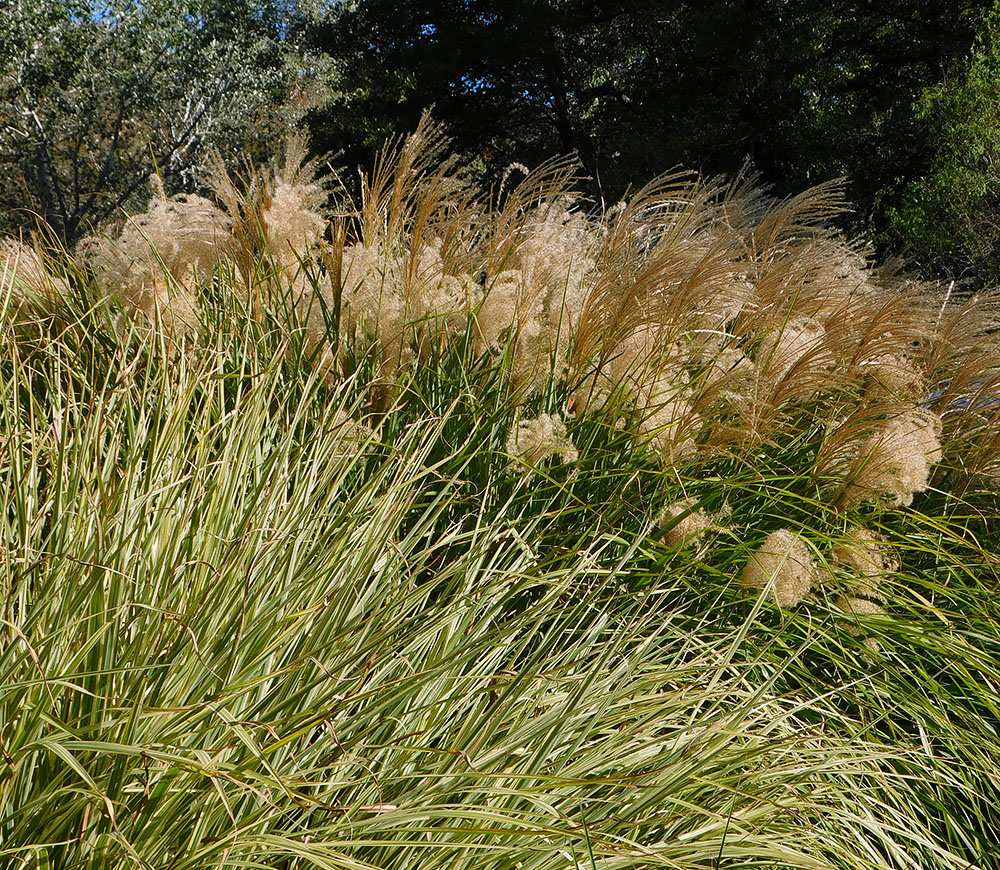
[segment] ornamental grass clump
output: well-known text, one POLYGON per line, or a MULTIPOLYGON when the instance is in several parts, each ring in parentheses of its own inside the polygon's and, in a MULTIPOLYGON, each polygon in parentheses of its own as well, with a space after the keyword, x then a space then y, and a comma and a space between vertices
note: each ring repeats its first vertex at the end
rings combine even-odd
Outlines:
POLYGON ((999 495, 987 485, 1000 468, 995 299, 967 300, 875 270, 830 225, 840 203, 835 184, 777 203, 745 178, 731 184, 674 173, 608 210, 593 209, 574 190, 572 162, 554 161, 490 197, 473 189, 426 118, 414 136, 390 145, 351 201, 294 147, 271 166, 220 170, 204 200, 157 195, 146 214, 105 233, 120 247, 108 262, 6 242, 0 326, 0 861, 27 867, 334 867, 444 870, 763 867, 791 870, 987 870, 997 865, 1000 637, 996 617, 999 495))
POLYGON ((322 287, 322 310, 336 313, 339 336, 357 356, 373 356, 386 383, 411 370, 412 365, 467 334, 478 258, 472 251, 474 205, 468 186, 456 169, 453 160, 444 156, 445 141, 440 128, 425 115, 415 132, 401 142, 389 142, 380 153, 371 174, 362 174, 360 202, 347 209, 347 216, 339 218, 326 265, 334 264, 333 275, 322 287))
POLYGON ((302 293, 295 294, 301 264, 319 253, 327 227, 327 202, 331 180, 319 178, 320 160, 307 158, 307 142, 301 135, 291 135, 286 142, 282 157, 266 167, 249 167, 242 176, 231 173, 218 154, 213 155, 211 170, 206 180, 221 205, 231 228, 232 240, 232 257, 243 279, 245 299, 253 304, 259 316, 261 305, 299 303, 302 293))
POLYGON ((743 457, 789 439, 811 418, 829 434, 815 468, 824 480, 841 480, 833 499, 844 509, 876 502, 904 506, 930 485, 933 465, 944 464, 955 488, 995 479, 1000 355, 991 338, 999 321, 990 294, 967 300, 935 296, 934 289, 875 269, 829 223, 844 207, 840 186, 828 183, 779 203, 765 196, 748 177, 729 184, 684 173, 667 175, 602 213, 589 209, 574 188, 576 167, 568 160, 554 160, 504 188, 496 203, 474 189, 447 148, 441 128, 425 116, 412 136, 386 145, 353 202, 307 153, 306 139, 292 136, 274 164, 233 173, 217 155, 209 181, 214 200, 192 194, 168 197, 159 189, 146 212, 127 220, 121 229, 83 245, 77 254, 95 276, 99 294, 116 297, 130 311, 177 334, 197 334, 215 295, 210 279, 233 270, 240 276, 238 295, 260 321, 273 324, 297 341, 330 383, 364 365, 377 367, 382 401, 436 354, 459 353, 471 367, 497 367, 523 404, 553 387, 562 393, 568 413, 611 418, 666 471, 743 457), (908 456, 907 442, 914 439, 923 448, 908 456), (860 421, 839 433, 837 420, 860 421), (928 412, 942 419, 936 436, 928 412))
MULTIPOLYGON (((602 214, 589 211, 573 189, 575 166, 554 160, 510 186, 495 206, 471 187, 447 149, 441 129, 425 116, 412 136, 386 146, 371 172, 362 176, 360 199, 328 199, 337 186, 319 177, 319 162, 306 159, 305 139, 293 137, 275 165, 232 174, 218 158, 210 182, 219 207, 199 196, 155 197, 147 213, 130 221, 114 243, 100 242, 89 258, 102 288, 146 315, 188 332, 197 328, 207 276, 235 265, 246 288, 240 294, 258 318, 272 310, 298 335, 327 378, 348 373, 357 360, 373 360, 386 390, 434 354, 461 347, 471 365, 497 365, 524 402, 554 383, 568 391, 567 409, 575 415, 612 414, 665 469, 739 456, 786 437, 805 415, 828 421, 835 414, 893 415, 894 403, 933 408, 942 417, 959 466, 988 477, 992 453, 984 414, 953 413, 973 405, 971 371, 957 353, 986 363, 990 306, 939 306, 924 287, 867 269, 865 259, 828 225, 843 205, 839 186, 827 184, 780 203, 767 199, 748 177, 729 184, 680 173, 666 176, 602 214)), ((900 505, 925 485, 918 470, 901 468, 899 485, 887 493, 900 505)), ((863 486, 845 492, 845 504, 862 498, 863 486)), ((990 375, 974 384, 982 396, 993 382, 990 375)))

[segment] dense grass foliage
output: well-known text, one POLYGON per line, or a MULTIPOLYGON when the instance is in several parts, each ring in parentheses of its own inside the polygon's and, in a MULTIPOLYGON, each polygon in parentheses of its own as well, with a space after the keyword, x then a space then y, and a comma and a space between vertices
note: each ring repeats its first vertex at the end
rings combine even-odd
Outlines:
POLYGON ((788 232, 778 220, 804 203, 760 205, 741 231, 734 204, 754 202, 750 194, 667 183, 608 217, 551 216, 562 195, 550 174, 477 225, 450 175, 414 163, 403 147, 354 220, 310 221, 309 178, 290 172, 219 185, 222 209, 206 200, 158 203, 160 229, 194 208, 218 239, 182 263, 183 233, 137 256, 155 225, 140 218, 95 255, 53 259, 11 244, 4 274, 0 369, 0 862, 9 867, 642 868, 958 868, 998 866, 1000 677, 993 384, 990 299, 960 303, 824 259, 851 248, 822 231, 822 207, 788 232), (432 305, 418 257, 427 225, 455 229, 456 214, 467 224, 439 245, 435 287, 465 288, 464 317, 432 305), (539 222, 564 268, 562 289, 531 252, 539 222), (286 196, 286 219, 314 250, 283 249, 273 209, 286 196), (371 326, 390 292, 406 304, 371 326), (388 266, 345 278, 367 256, 388 266), (440 208, 404 185, 424 181, 440 208), (861 302, 841 286, 864 282, 861 302), (511 292, 490 303, 491 285, 511 292))

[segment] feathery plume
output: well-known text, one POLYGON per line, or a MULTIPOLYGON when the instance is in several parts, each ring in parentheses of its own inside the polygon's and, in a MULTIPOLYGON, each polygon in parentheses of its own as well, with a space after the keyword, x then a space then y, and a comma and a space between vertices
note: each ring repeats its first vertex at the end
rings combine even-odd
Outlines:
POLYGON ((822 323, 811 317, 797 317, 784 324, 772 334, 766 337, 759 351, 760 369, 770 378, 776 381, 784 377, 801 360, 808 354, 814 354, 822 346, 826 331, 822 323))
POLYGON ((882 353, 860 363, 866 376, 870 382, 894 398, 915 400, 922 397, 927 389, 925 376, 912 358, 903 353, 882 353))
POLYGON ((671 547, 687 546, 698 542, 705 534, 719 529, 719 520, 728 512, 722 511, 713 516, 708 515, 702 508, 698 507, 698 499, 694 497, 686 497, 667 505, 661 510, 656 519, 656 525, 661 527, 666 526, 663 536, 664 543, 671 547))
MULTIPOLYGON (((883 604, 865 597, 841 596, 834 602, 834 606, 845 614, 846 630, 851 636, 858 636, 862 634, 863 628, 861 624, 866 618, 883 616, 886 612, 883 604)), ((874 637, 865 637, 864 644, 872 653, 877 653, 881 647, 874 637)))
POLYGON ((84 241, 81 253, 110 295, 151 319, 159 317, 168 331, 178 332, 198 331, 196 295, 198 286, 209 277, 229 251, 231 243, 230 222, 224 213, 208 200, 197 195, 180 195, 166 199, 160 190, 150 203, 146 211, 129 219, 116 239, 104 237, 84 241))
POLYGON ((260 179, 259 220, 264 236, 263 245, 278 270, 294 271, 299 262, 322 242, 327 223, 325 214, 329 180, 319 181, 319 160, 307 160, 308 138, 305 134, 298 132, 290 135, 285 142, 283 163, 273 168, 260 179))
POLYGON ((31 308, 50 312, 59 300, 68 296, 70 289, 65 278, 53 274, 35 247, 22 241, 10 238, 0 240, 0 289, 0 304, 6 301, 8 289, 15 314, 24 308, 31 308))
POLYGON ((744 587, 765 589, 769 587, 772 600, 780 607, 794 607, 807 595, 816 580, 817 572, 807 543, 790 529, 784 528, 771 533, 747 562, 740 581, 744 587))
POLYGON ((662 393, 658 396, 643 396, 638 407, 639 421, 637 433, 640 441, 644 443, 657 454, 665 465, 676 465, 692 458, 697 452, 696 435, 702 421, 683 393, 676 391, 664 398, 662 393))
POLYGON ((321 240, 327 223, 317 209, 325 199, 325 194, 318 185, 306 183, 292 183, 280 177, 275 179, 270 201, 262 213, 268 249, 279 269, 294 268, 302 257, 321 240))
POLYGON ((494 241, 506 249, 502 270, 489 278, 475 311, 477 352, 507 350, 508 365, 515 383, 538 388, 552 374, 557 378, 565 377, 568 370, 571 347, 595 266, 591 251, 595 244, 594 229, 584 215, 573 210, 573 199, 560 194, 545 200, 527 212, 515 233, 513 227, 507 229, 507 236, 494 241))
POLYGON ((861 447, 836 500, 837 506, 844 509, 868 502, 887 501, 891 504, 902 506, 911 505, 914 494, 926 489, 929 483, 930 468, 942 458, 940 417, 927 409, 913 408, 886 419, 877 432, 861 447))
POLYGON ((899 569, 899 560, 892 552, 883 536, 869 529, 858 526, 850 526, 845 535, 833 548, 831 555, 833 563, 850 572, 849 591, 854 596, 868 596, 874 598, 881 598, 880 588, 886 576, 899 569))
POLYGON ((521 420, 512 428, 507 441, 506 450, 509 455, 529 466, 536 466, 549 457, 558 456, 561 463, 574 464, 578 458, 578 452, 567 432, 565 423, 559 415, 540 414, 537 418, 521 420))

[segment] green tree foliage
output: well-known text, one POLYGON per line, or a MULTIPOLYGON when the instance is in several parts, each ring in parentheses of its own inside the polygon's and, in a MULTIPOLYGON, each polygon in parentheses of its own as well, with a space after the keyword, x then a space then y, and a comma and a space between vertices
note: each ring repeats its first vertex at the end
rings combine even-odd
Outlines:
POLYGON ((431 105, 456 137, 456 148, 478 157, 496 177, 512 160, 533 163, 556 152, 577 151, 596 191, 609 199, 675 165, 732 175, 748 159, 781 194, 839 176, 848 176, 861 223, 881 232, 885 210, 931 159, 913 104, 925 88, 941 81, 952 63, 968 51, 983 13, 983 0, 889 0, 877 4, 855 0, 710 0, 704 3, 656 0, 601 4, 572 0, 370 0, 342 3, 310 32, 313 44, 340 59, 341 95, 312 120, 325 146, 345 149, 350 162, 367 157, 386 135, 414 128, 421 110, 431 105))
POLYGON ((231 153, 268 136, 285 119, 281 110, 305 68, 288 62, 284 6, 266 1, 247 4, 221 0, 110 0, 98 4, 89 0, 20 0, 0 22, 0 206, 11 212, 7 229, 38 214, 67 244, 146 197, 151 161, 169 188, 191 187, 207 148, 215 145, 231 153))
POLYGON ((313 127, 329 147, 343 149, 349 163, 355 158, 363 160, 389 136, 415 128, 424 109, 433 105, 435 116, 447 125, 459 150, 482 157, 492 169, 515 160, 536 163, 554 153, 589 152, 587 139, 590 131, 582 119, 603 87, 595 67, 600 47, 590 36, 595 28, 610 26, 615 12, 581 0, 557 4, 536 0, 505 3, 498 0, 429 0, 369 0, 342 4, 311 28, 311 44, 337 58, 341 65, 341 94, 313 119, 313 127))
POLYGON ((961 62, 947 80, 926 90, 917 106, 919 120, 925 125, 934 154, 928 171, 910 182, 900 207, 892 212, 895 231, 906 248, 919 258, 925 271, 969 277, 976 283, 1000 281, 1000 3, 985 20, 983 30, 972 54, 961 62))

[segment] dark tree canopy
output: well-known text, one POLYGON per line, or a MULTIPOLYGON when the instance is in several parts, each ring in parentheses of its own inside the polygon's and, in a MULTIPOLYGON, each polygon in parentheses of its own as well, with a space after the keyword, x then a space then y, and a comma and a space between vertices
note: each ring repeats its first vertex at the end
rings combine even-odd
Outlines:
POLYGON ((1000 284, 1000 3, 986 20, 973 52, 939 84, 925 90, 915 109, 925 143, 932 155, 930 165, 911 175, 902 196, 889 203, 892 228, 898 243, 909 253, 922 273, 954 278, 970 277, 976 283, 1000 284))
POLYGON ((283 131, 304 114, 316 152, 331 153, 350 181, 355 166, 367 166, 386 139, 412 131, 428 107, 453 136, 453 146, 486 185, 497 182, 512 162, 535 166, 553 155, 577 154, 594 200, 609 203, 675 166, 731 176, 748 164, 778 196, 843 176, 857 209, 850 230, 870 235, 885 253, 906 253, 925 273, 953 269, 976 276, 1000 275, 994 255, 1000 133, 992 108, 1000 91, 1000 0, 626 0, 264 0, 36 0, 16 3, 0 22, 0 216, 8 231, 31 211, 40 215, 69 243, 149 196, 148 176, 155 168, 169 189, 192 189, 208 149, 217 146, 232 163, 247 149, 262 154, 280 145, 283 131))
POLYGON ((577 152, 596 191, 609 200, 677 164, 713 173, 734 173, 749 159, 764 181, 783 194, 843 174, 864 218, 877 215, 881 199, 894 197, 932 159, 913 106, 924 89, 942 80, 952 65, 969 51, 987 4, 973 0, 898 0, 827 2, 811 0, 638 0, 609 4, 572 0, 369 0, 343 4, 309 34, 314 46, 341 60, 341 94, 312 120, 321 146, 342 151, 347 165, 366 160, 386 136, 411 128, 428 105, 453 133, 457 150, 478 158, 488 178, 513 161, 535 163, 553 153, 577 152))

